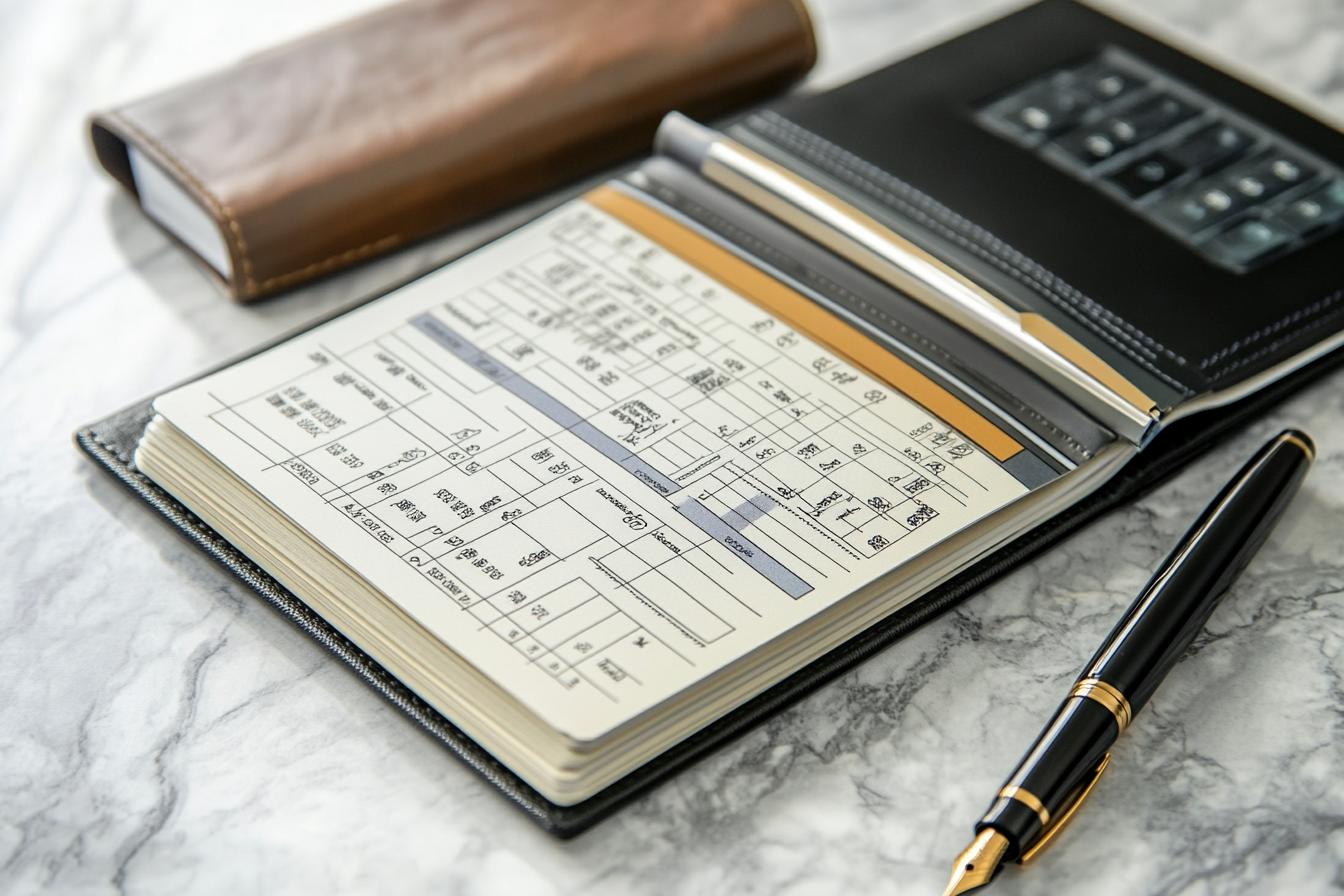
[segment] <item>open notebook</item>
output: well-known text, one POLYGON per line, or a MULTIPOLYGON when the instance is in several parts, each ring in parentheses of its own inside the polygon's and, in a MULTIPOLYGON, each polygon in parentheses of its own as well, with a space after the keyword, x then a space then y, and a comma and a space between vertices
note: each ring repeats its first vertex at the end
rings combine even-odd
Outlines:
POLYGON ((1151 484, 1281 395, 1335 363, 1344 190, 1339 133, 1154 39, 1080 5, 1050 0, 827 94, 787 101, 719 133, 670 115, 651 160, 475 253, 372 302, 80 432, 84 448, 559 834, 576 833, 646 786, 855 661, 1093 515, 1151 484))

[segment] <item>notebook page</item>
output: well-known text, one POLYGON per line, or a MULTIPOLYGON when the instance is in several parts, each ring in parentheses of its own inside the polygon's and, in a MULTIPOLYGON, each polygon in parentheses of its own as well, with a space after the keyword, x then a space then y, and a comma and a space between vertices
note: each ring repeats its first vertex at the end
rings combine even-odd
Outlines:
POLYGON ((555 728, 581 741, 597 738, 1028 491, 996 462, 1021 449, 1005 434, 899 360, 737 259, 608 188, 568 205, 451 266, 253 358, 158 398, 154 408, 433 633, 555 728))

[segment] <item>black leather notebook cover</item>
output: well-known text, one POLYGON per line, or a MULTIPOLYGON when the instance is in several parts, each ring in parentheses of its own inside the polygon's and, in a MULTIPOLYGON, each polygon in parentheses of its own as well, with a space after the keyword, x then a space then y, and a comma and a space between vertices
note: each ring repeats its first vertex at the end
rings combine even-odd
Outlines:
POLYGON ((591 798, 574 806, 559 806, 547 800, 497 761, 299 600, 293 594, 135 468, 130 458, 152 414, 149 400, 128 408, 75 433, 76 444, 94 461, 162 515, 183 534, 351 668, 358 675, 552 833, 563 838, 577 835, 677 772, 809 694, 928 621, 949 610, 990 583, 1103 514, 1147 492, 1297 390, 1344 364, 1344 351, 1337 351, 1235 404, 1175 423, 1105 486, 1084 500, 760 695, 591 798))
MULTIPOLYGON (((928 246, 1022 306, 1040 311, 1168 408, 1193 395, 1229 387, 1317 343, 1344 319, 1344 220, 1319 229, 1302 247, 1240 273, 1218 264, 1144 217, 1161 214, 1184 193, 1226 189, 1228 223, 1252 212, 1253 200, 1223 181, 1261 190, 1259 205, 1274 205, 1274 183, 1242 184, 1237 171, 1255 172, 1257 156, 1272 164, 1279 149, 1303 171, 1322 171, 1317 182, 1344 177, 1344 133, 1238 79, 1073 0, 1046 0, 824 94, 785 99, 729 132, 787 165, 804 171, 928 246), (1190 132, 1186 140, 1157 140, 1159 150, 1145 150, 1145 100, 1087 126, 1048 135, 1041 146, 1023 146, 983 123, 997 101, 1056 73, 1077 69, 1107 53, 1122 55, 1152 69, 1157 92, 1189 107, 1176 113, 1173 136, 1190 132), (1204 169, 1210 173, 1126 200, 1113 189, 1141 162, 1184 157, 1209 120, 1230 122, 1251 144, 1204 169), (1106 125, 1138 129, 1136 159, 1113 146, 1120 169, 1105 173, 1111 160, 1080 151, 1073 136, 1101 135, 1119 144, 1106 125), (1087 157, 1072 173, 1054 162, 1071 150, 1087 157)), ((1040 136, 1023 133, 1022 144, 1040 136)))
MULTIPOLYGON (((1183 294, 1205 309, 1210 296, 1227 298, 1230 311, 1217 325, 1272 327, 1275 320, 1296 316, 1294 325, 1266 334, 1238 370, 1238 379, 1299 351, 1335 328, 1333 308, 1301 311, 1300 301, 1339 281, 1340 232, 1249 275, 1226 274, 1161 233, 1129 226, 1130 211, 1051 168, 1026 151, 976 127, 967 110, 997 90, 1094 52, 1098 45, 1127 42, 1149 60, 1212 92, 1224 90, 1261 120, 1337 160, 1344 158, 1344 138, 1315 121, 1105 17, 1065 0, 1050 0, 827 94, 781 103, 775 113, 751 119, 744 125, 785 146, 783 121, 818 137, 813 150, 842 143, 868 156, 843 155, 834 173, 857 172, 894 188, 891 211, 901 212, 900 203, 924 196, 926 208, 956 208, 968 225, 979 215, 1032 252, 1130 316, 1147 313, 1132 297, 1159 293, 1161 312, 1176 307, 1173 321, 1155 323, 1192 357, 1227 335, 1185 332, 1195 327, 1178 312, 1183 294), (944 118, 942 145, 995 154, 990 169, 1022 167, 997 188, 1008 192, 1045 188, 1062 196, 1061 215, 1084 209, 1104 220, 1065 231, 1036 232, 1037 216, 1002 216, 993 203, 1025 201, 1022 195, 987 199, 964 185, 957 166, 968 163, 961 150, 939 154, 907 137, 914 131, 900 126, 901 116, 944 118), (1155 262, 1136 265, 1131 280, 1115 279, 1113 265, 1097 271, 1087 243, 1106 223, 1154 255, 1155 262), (890 109, 880 120, 852 112, 890 109), (1173 281, 1158 279, 1161 263, 1172 270, 1173 281), (939 108, 940 91, 960 91, 939 108)), ((76 443, 89 457, 342 661, 553 834, 564 838, 578 834, 703 756, 790 705, 1103 514, 1151 489, 1306 384, 1344 364, 1343 350, 1328 354, 1241 400, 1173 423, 1100 490, 758 696, 598 794, 574 806, 558 806, 538 794, 325 622, 290 592, 135 468, 130 458, 152 413, 147 400, 76 432, 76 443)), ((1208 389, 1207 375, 1187 364, 1167 367, 1156 365, 1181 385, 1172 396, 1208 389)), ((809 156, 816 165, 828 161, 824 151, 809 156)), ((787 148, 802 156, 803 140, 787 148)))

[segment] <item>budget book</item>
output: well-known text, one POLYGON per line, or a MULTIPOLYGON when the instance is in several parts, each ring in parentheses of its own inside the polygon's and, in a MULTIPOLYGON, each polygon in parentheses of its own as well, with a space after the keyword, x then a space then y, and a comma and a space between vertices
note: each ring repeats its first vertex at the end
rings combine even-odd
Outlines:
POLYGON ((784 100, 720 132, 673 113, 661 125, 654 158, 482 249, 375 300, 83 431, 78 440, 93 456, 559 834, 579 831, 628 797, 874 649, 992 577, 1100 511, 1150 485, 1274 399, 1335 363, 1344 193, 1337 131, 1135 28, 1074 3, 1050 0, 828 93, 784 100))
POLYGON ((1030 490, 1012 471, 1024 449, 1018 439, 868 337, 627 190, 600 188, 449 268, 276 348, 161 397, 134 462, 550 799, 575 802, 884 614, 967 561, 991 531, 1020 527, 1023 512, 993 517, 1030 490))

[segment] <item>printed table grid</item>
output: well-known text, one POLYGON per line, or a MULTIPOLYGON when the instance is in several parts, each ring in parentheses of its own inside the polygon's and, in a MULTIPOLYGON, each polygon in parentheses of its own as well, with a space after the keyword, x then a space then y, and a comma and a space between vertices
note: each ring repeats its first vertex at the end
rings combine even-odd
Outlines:
POLYGON ((727 601, 760 618, 759 600, 725 591, 705 569, 760 576, 797 601, 835 574, 848 573, 937 517, 939 502, 965 504, 966 488, 985 488, 955 465, 974 449, 916 406, 919 425, 900 431, 877 410, 885 400, 905 401, 759 310, 734 320, 713 308, 723 289, 644 239, 582 211, 554 227, 552 246, 349 351, 314 351, 310 370, 214 412, 220 424, 248 432, 248 441, 418 572, 498 638, 567 689, 585 681, 614 700, 623 682, 640 680, 603 653, 622 639, 643 649, 658 645, 691 664, 689 654, 637 618, 648 614, 692 644, 706 646, 736 630, 713 601, 727 601), (364 395, 379 412, 348 422, 323 404, 329 380, 364 395), (589 564, 598 587, 579 577, 536 592, 529 583, 566 562, 589 564), (280 444, 271 414, 281 414, 313 435, 319 444, 298 452, 280 444), (592 466, 598 456, 626 471, 618 483, 592 466), (587 543, 564 544, 587 524, 594 532, 587 543), (549 527, 528 522, 549 514, 559 521, 549 527), (692 593, 678 579, 709 583, 692 593), (386 445, 406 446, 388 458, 386 445))

